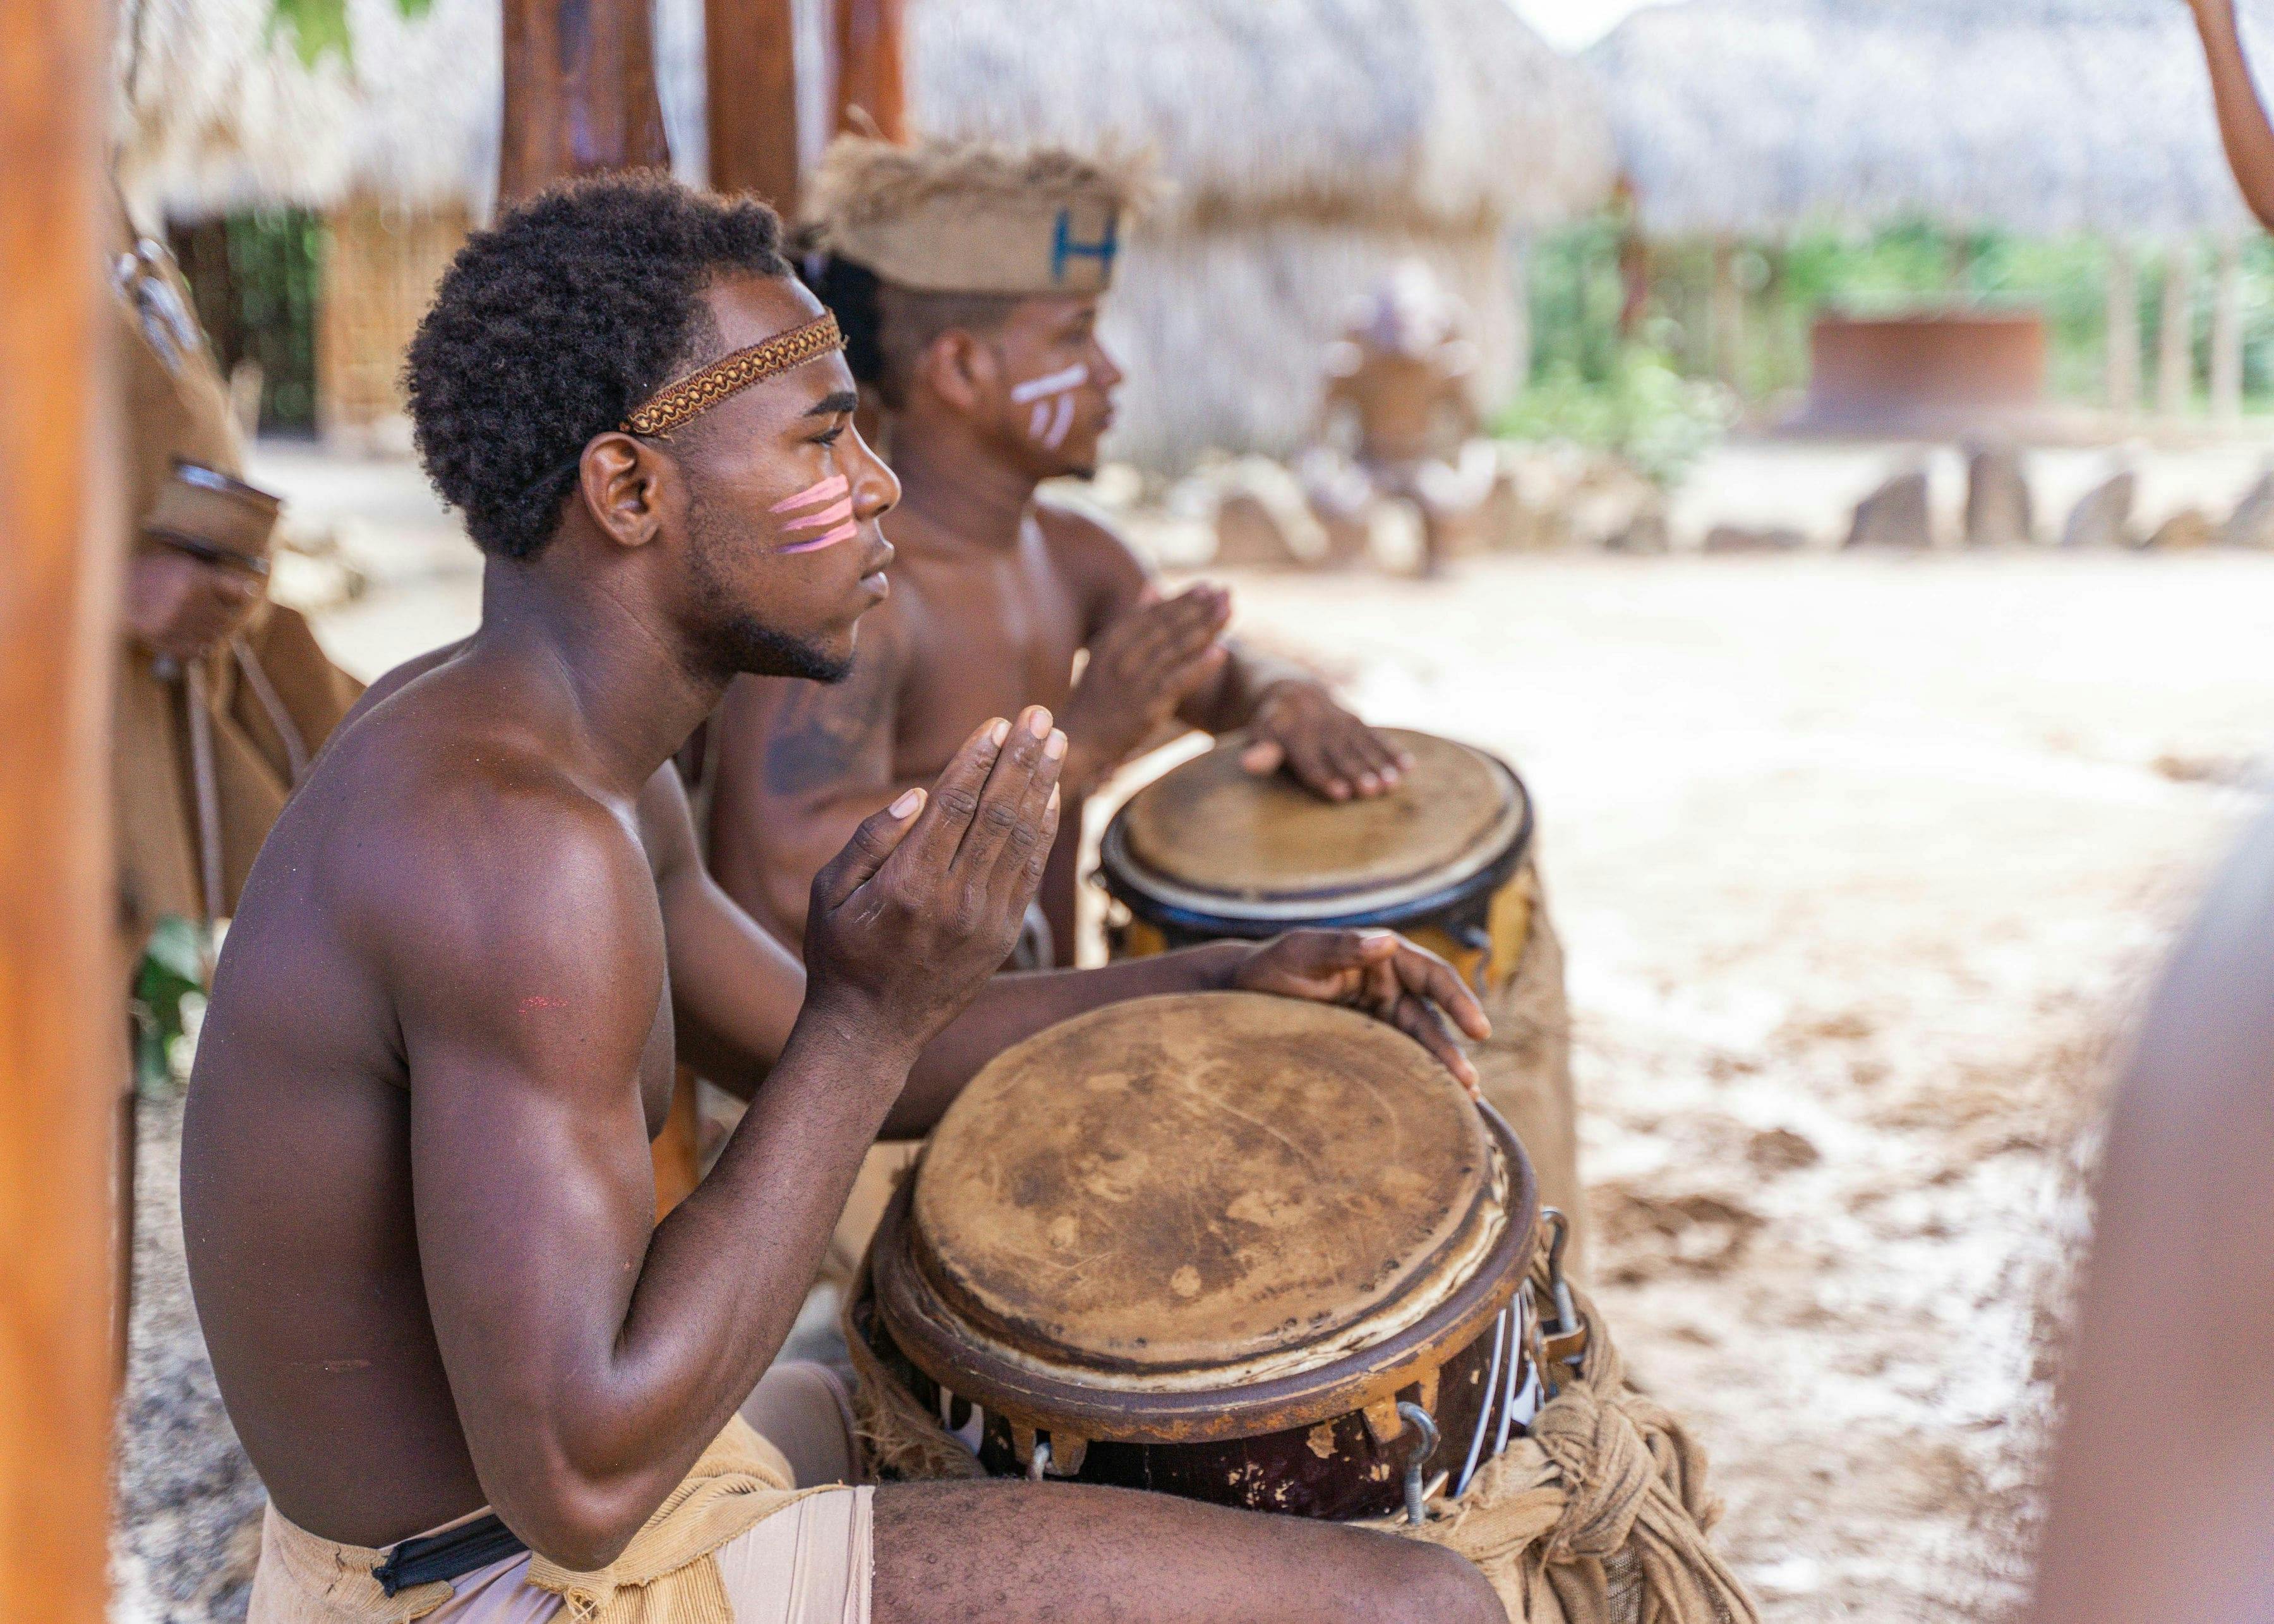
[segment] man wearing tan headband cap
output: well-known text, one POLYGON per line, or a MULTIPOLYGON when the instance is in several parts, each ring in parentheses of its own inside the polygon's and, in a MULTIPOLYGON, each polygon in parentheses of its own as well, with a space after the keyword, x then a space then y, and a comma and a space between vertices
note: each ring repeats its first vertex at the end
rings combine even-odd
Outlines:
MULTIPOLYGON (((1079 831, 1081 801, 1125 762, 1179 724, 1212 732, 1250 729, 1254 771, 1285 770, 1323 797, 1371 796, 1396 783, 1401 753, 1337 705, 1314 678, 1227 643, 1228 594, 1207 584, 1163 598, 1121 538, 1085 517, 1035 500, 1042 480, 1093 473, 1121 374, 1096 330, 1143 184, 1137 170, 1055 151, 1014 152, 937 143, 907 148, 848 138, 831 147, 814 186, 819 291, 845 327, 853 371, 886 411, 885 453, 904 486, 892 530, 899 551, 893 599, 871 618, 850 680, 833 690, 756 680, 736 683, 720 713, 710 848, 721 883, 794 944, 812 873, 862 816, 936 773, 971 725, 991 711, 1032 703, 1050 706, 1068 735, 1066 829, 1079 831)), ((1041 900, 1048 932, 1030 932, 1026 950, 1043 962, 1072 963, 1077 838, 1056 854, 1041 900)))
POLYGON ((920 1135, 993 1052, 1072 1013, 1143 993, 1231 985, 1358 1005, 1415 1034, 1465 1075, 1436 1005, 1482 1035, 1482 1019, 1447 965, 1387 936, 1316 931, 1080 974, 998 977, 1052 847, 1067 741, 1040 706, 978 721, 931 792, 913 788, 868 816, 815 881, 802 966, 712 886, 697 861, 670 759, 739 673, 841 678, 893 554, 879 527, 900 487, 851 427, 855 397, 832 321, 789 272, 770 212, 627 177, 546 192, 471 239, 441 282, 407 367, 421 458, 486 554, 481 628, 376 684, 314 765, 255 863, 222 956, 188 1098, 181 1188, 192 1280, 222 1397, 270 1496, 250 1624, 862 1624, 865 1620, 1043 1620, 1088 1597, 1130 1620, 1502 1619, 1482 1576, 1444 1551, 1383 1536, 1080 1485, 847 1485, 847 1428, 817 1376, 795 1426, 761 1436, 740 1415, 785 1413, 766 1372, 801 1307, 861 1157, 880 1131, 920 1135), (702 1185, 658 1222, 650 1151, 682 1058, 752 1101, 702 1185))

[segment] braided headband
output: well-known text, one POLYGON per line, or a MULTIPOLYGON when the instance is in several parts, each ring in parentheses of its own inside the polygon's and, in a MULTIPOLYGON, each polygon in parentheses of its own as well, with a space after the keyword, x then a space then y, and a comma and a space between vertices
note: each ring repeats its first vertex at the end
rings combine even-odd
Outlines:
POLYGON ((662 436, 745 388, 845 346, 834 314, 825 313, 816 320, 735 352, 661 388, 620 425, 621 432, 650 438, 662 436))

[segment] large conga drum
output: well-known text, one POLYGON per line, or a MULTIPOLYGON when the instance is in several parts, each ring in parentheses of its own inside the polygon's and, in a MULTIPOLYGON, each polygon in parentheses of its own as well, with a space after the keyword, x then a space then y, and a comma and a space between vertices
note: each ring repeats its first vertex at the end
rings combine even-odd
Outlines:
POLYGON ((1261 939, 1299 926, 1396 929, 1451 960, 1482 994, 1497 989, 1516 974, 1530 926, 1531 894, 1523 877, 1534 826, 1530 800, 1517 773, 1493 755, 1424 733, 1384 730, 1414 761, 1397 787, 1379 797, 1334 803, 1312 794, 1282 773, 1257 776, 1239 765, 1245 741, 1232 738, 1138 792, 1111 821, 1102 842, 1099 878, 1127 917, 1109 927, 1115 956, 1135 957, 1223 938, 1261 939))
POLYGON ((1343 1009, 1238 992, 1146 997, 1087 1013, 1036 1034, 992 1060, 950 1109, 884 1216, 847 1321, 868 1379, 896 1382, 994 1472, 1157 1490, 1233 1506, 1342 1520, 1390 1513, 1414 1492, 1458 1491, 1528 1423, 1540 1400, 1528 1271, 1540 1210, 1524 1150, 1415 1043, 1389 1026, 1343 1009))

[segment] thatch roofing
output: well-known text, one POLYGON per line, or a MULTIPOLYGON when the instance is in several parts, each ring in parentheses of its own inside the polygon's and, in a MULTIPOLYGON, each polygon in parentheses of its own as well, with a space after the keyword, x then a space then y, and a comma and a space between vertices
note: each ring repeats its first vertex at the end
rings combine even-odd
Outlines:
POLYGON ((927 130, 951 136, 1153 149, 1172 189, 1165 208, 1172 218, 1300 216, 1328 220, 1386 219, 1459 229, 1486 220, 1527 221, 1563 216, 1600 201, 1611 180, 1608 132, 1593 83, 1521 22, 1503 0, 912 0, 908 49, 914 117, 927 130))
MULTIPOLYGON (((1999 226, 2045 236, 2076 230, 2162 236, 2240 228, 2248 219, 2222 154, 2202 58, 2184 0, 1690 0, 1636 13, 1586 56, 1604 85, 1623 170, 1634 185, 1645 229, 1661 234, 1772 235, 1818 222, 1868 226, 1921 216, 1960 229, 1999 226)), ((2273 60, 2274 0, 2243 0, 2247 41, 2262 64, 2273 60)))
MULTIPOLYGON (((907 50, 916 119, 938 133, 1157 151, 1178 213, 1377 217, 1449 227, 1563 214, 1600 199, 1610 177, 1609 131, 1585 71, 1544 46, 1500 0, 910 0, 907 50)), ((324 204, 355 188, 407 204, 461 198, 486 206, 495 162, 500 79, 498 0, 437 0, 422 21, 404 23, 393 0, 350 0, 355 58, 306 66, 267 23, 273 0, 126 0, 122 37, 121 166, 134 190, 180 209, 216 209, 261 199, 324 204)), ((659 0, 657 20, 660 86, 676 151, 691 159, 702 148, 701 0, 659 0)))
MULTIPOLYGON (((418 21, 404 20, 396 0, 347 0, 353 54, 304 64, 290 34, 270 24, 275 0, 122 0, 117 46, 119 93, 115 120, 121 178, 132 198, 185 214, 214 213, 263 202, 327 207, 353 192, 405 205, 463 201, 485 214, 494 190, 501 112, 501 27, 499 0, 435 0, 418 21)), ((656 0, 656 41, 665 111, 675 152, 701 150, 702 0, 656 0)))

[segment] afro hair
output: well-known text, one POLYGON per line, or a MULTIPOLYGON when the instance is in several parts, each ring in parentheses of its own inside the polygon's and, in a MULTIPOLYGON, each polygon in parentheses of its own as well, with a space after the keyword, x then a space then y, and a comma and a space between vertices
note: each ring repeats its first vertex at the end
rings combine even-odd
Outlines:
POLYGON ((719 342, 704 292, 722 272, 788 276, 777 215, 759 202, 704 197, 659 174, 630 174, 576 180, 539 193, 471 237, 451 263, 408 350, 404 379, 418 452, 429 477, 486 554, 521 560, 536 556, 556 532, 584 447, 719 342))

